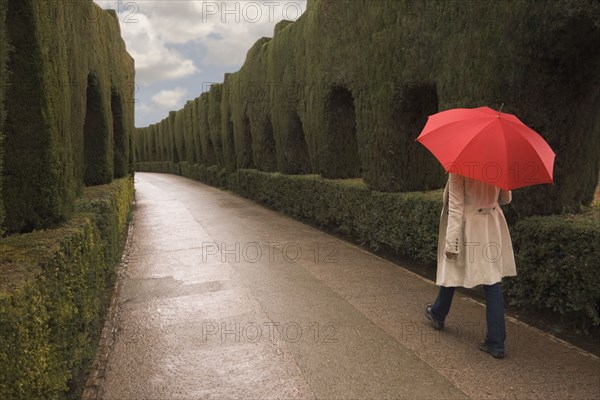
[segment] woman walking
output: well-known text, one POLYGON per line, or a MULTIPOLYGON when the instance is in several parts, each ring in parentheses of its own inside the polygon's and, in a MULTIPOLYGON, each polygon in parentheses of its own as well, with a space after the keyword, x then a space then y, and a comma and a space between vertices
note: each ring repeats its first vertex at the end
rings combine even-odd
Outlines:
POLYGON ((511 202, 511 191, 506 191, 486 183, 451 173, 445 188, 439 232, 437 272, 436 284, 440 286, 439 294, 433 304, 427 304, 425 313, 435 329, 443 329, 445 321, 450 309, 455 287, 471 288, 477 285, 483 285, 486 301, 487 334, 483 342, 478 345, 480 349, 489 353, 495 358, 503 358, 505 350, 505 336, 504 302, 501 281, 503 277, 516 275, 516 270, 510 235, 506 221, 500 206, 511 202))

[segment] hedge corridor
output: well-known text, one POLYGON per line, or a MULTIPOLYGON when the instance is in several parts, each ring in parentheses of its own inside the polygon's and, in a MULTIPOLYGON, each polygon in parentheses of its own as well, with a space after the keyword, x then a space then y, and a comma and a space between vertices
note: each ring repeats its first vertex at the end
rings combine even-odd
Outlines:
POLYGON ((515 191, 512 204, 505 210, 511 226, 518 262, 519 276, 505 284, 511 302, 522 307, 554 311, 584 330, 600 323, 600 259, 597 246, 600 229, 598 207, 591 207, 600 172, 600 46, 600 3, 592 0, 494 1, 433 0, 424 2, 392 0, 309 0, 306 12, 294 22, 282 21, 276 25, 273 38, 261 38, 249 50, 240 70, 225 75, 223 80, 159 122, 135 131, 136 170, 175 173, 234 191, 321 226, 326 226, 374 247, 383 246, 426 263, 433 263, 444 173, 438 162, 415 140, 430 114, 446 109, 486 105, 516 115, 545 138, 556 153, 555 184, 534 186, 515 191))
POLYGON ((282 21, 275 26, 274 38, 261 38, 248 50, 245 62, 237 72, 225 74, 224 80, 155 124, 136 130, 136 159, 143 162, 170 161, 215 165, 230 172, 243 167, 288 174, 317 174, 329 178, 362 178, 370 190, 398 192, 440 189, 445 183, 444 171, 434 157, 415 140, 430 114, 450 108, 486 105, 515 115, 542 135, 556 152, 555 184, 534 186, 517 191, 512 209, 519 217, 577 212, 592 201, 600 172, 600 75, 600 5, 594 0, 523 1, 519 0, 493 1, 434 0, 423 2, 392 0, 309 0, 307 11, 294 22, 282 21))

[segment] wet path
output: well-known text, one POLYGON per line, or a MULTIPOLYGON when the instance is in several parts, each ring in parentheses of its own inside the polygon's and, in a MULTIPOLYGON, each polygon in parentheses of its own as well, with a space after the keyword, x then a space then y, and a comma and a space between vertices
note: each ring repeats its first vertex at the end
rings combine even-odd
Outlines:
POLYGON ((600 361, 516 321, 508 321, 507 359, 495 360, 475 347, 485 331, 485 310, 480 304, 456 295, 445 333, 434 332, 422 315, 423 304, 433 299, 437 291, 434 284, 349 244, 243 198, 182 177, 163 174, 137 173, 135 218, 132 238, 133 254, 122 282, 116 341, 108 359, 107 373, 98 393, 105 399, 168 399, 369 398, 444 399, 465 398, 580 399, 596 397, 600 390, 600 361))

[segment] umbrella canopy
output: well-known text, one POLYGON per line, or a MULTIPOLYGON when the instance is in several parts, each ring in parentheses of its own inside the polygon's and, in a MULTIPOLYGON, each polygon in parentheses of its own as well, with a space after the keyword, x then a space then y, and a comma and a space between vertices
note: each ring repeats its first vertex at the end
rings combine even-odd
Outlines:
POLYGON ((479 107, 471 109, 461 108, 448 110, 431 115, 417 140, 427 148, 441 163, 446 171, 488 183, 506 190, 543 183, 552 183, 555 154, 543 138, 513 115, 496 111, 488 107, 479 107))

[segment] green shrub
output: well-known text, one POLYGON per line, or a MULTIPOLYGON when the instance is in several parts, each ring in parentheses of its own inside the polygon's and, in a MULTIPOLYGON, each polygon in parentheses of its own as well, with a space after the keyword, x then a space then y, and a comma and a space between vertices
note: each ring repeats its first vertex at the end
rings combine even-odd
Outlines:
POLYGON ((184 130, 185 130, 184 122, 185 114, 184 116, 185 109, 178 110, 180 111, 175 112, 174 129, 176 152, 178 155, 179 159, 173 159, 174 162, 185 161, 187 152, 186 148, 186 144, 184 136, 185 134, 184 130))
POLYGON ((154 124, 148 127, 149 130, 148 135, 148 159, 155 161, 159 160, 157 152, 156 142, 157 138, 158 124, 154 124))
MULTIPOLYGON (((166 155, 165 134, 165 121, 164 119, 157 124, 157 158, 153 161, 163 161, 167 159, 166 155)), ((139 159, 138 161, 150 161, 145 159, 139 159)))
POLYGON ((86 185, 90 186, 110 183, 114 177, 112 139, 108 133, 113 131, 109 128, 109 117, 104 108, 106 100, 97 76, 93 74, 89 74, 87 82, 86 101, 86 111, 83 128, 84 140, 84 166, 85 170, 84 181, 86 185))
POLYGON ((4 101, 7 81, 6 76, 6 63, 8 54, 8 46, 6 28, 6 1, 1 1, 0 4, 0 237, 2 236, 3 232, 4 209, 2 191, 2 171, 4 126, 5 114, 5 110, 4 101))
POLYGON ((524 308, 531 308, 559 313, 565 322, 574 323, 585 331, 592 325, 600 325, 600 250, 597 245, 600 241, 600 207, 594 207, 585 213, 577 215, 531 217, 516 223, 512 230, 518 273, 518 277, 506 281, 506 291, 511 304, 524 308))
POLYGON ((269 53, 266 57, 267 78, 270 110, 267 110, 267 119, 270 115, 273 131, 278 171, 287 174, 306 174, 318 170, 319 163, 318 154, 318 135, 325 128, 320 126, 321 130, 307 129, 315 125, 307 125, 317 110, 305 106, 310 101, 321 94, 317 91, 322 88, 315 85, 316 93, 308 93, 306 80, 310 75, 309 70, 316 73, 307 62, 306 53, 309 46, 308 41, 315 38, 306 35, 306 13, 295 22, 281 21, 276 25, 274 38, 268 42, 267 47, 269 53))
POLYGON ((106 306, 110 295, 109 285, 114 281, 115 263, 121 251, 133 192, 133 179, 128 177, 108 185, 86 189, 84 196, 78 203, 79 208, 73 219, 57 228, 10 236, 0 240, 0 399, 64 398, 68 391, 74 399, 80 397, 82 389, 77 383, 81 382, 94 356, 106 306))
POLYGON ((113 120, 113 139, 114 153, 113 157, 114 175, 115 178, 122 178, 128 175, 129 152, 129 145, 127 127, 125 123, 123 112, 124 112, 124 105, 122 99, 117 90, 113 87, 111 90, 111 109, 113 120))
POLYGON ((78 201, 78 209, 81 211, 89 212, 92 217, 94 223, 99 230, 102 239, 104 244, 103 247, 105 251, 105 259, 111 263, 116 263, 120 260, 121 245, 130 210, 134 187, 131 176, 123 179, 116 180, 109 185, 94 186, 85 189, 83 196, 78 201))
POLYGON ((222 130, 221 125, 222 121, 221 114, 222 84, 212 84, 208 93, 207 106, 207 123, 208 135, 212 144, 213 150, 216 158, 215 163, 220 166, 224 166, 225 162, 223 145, 222 140, 222 130))
POLYGON ((58 132, 51 128, 47 113, 48 104, 45 100, 45 94, 39 91, 44 85, 45 71, 42 44, 35 35, 37 11, 32 1, 15 2, 11 1, 7 3, 7 37, 14 50, 10 52, 7 66, 10 79, 8 89, 5 93, 6 117, 4 128, 4 159, 2 189, 5 208, 8 212, 4 221, 6 231, 10 233, 31 230, 35 227, 55 224, 65 219, 73 210, 74 192, 69 187, 68 176, 61 176, 67 161, 59 149, 58 132))
POLYGON ((196 145, 195 140, 193 123, 194 115, 194 101, 188 101, 185 106, 183 110, 184 114, 183 113, 184 118, 183 125, 184 142, 186 151, 184 159, 192 163, 197 163, 196 152, 196 145))
POLYGON ((208 112, 209 108, 208 106, 209 102, 209 92, 202 94, 198 99, 198 107, 197 122, 199 126, 199 131, 202 154, 202 158, 207 165, 215 165, 217 162, 217 157, 215 151, 215 147, 212 140, 209 125, 209 116, 208 112))
MULTIPOLYGON (((274 133, 271 118, 270 89, 268 83, 268 59, 270 52, 270 38, 264 37, 256 42, 248 52, 243 68, 244 72, 239 77, 235 107, 237 111, 234 116, 234 122, 238 128, 233 131, 237 134, 250 130, 252 142, 250 146, 246 145, 244 151, 251 151, 253 163, 258 169, 266 171, 275 171, 277 167, 274 133)), ((244 165, 243 161, 240 165, 244 165)))
POLYGON ((220 103, 220 119, 221 117, 220 129, 224 167, 227 171, 232 172, 237 168, 236 146, 234 134, 232 102, 234 97, 237 95, 235 86, 236 76, 231 74, 226 74, 224 82, 222 86, 222 95, 220 103))
POLYGON ((167 143, 166 143, 168 151, 166 161, 178 162, 181 161, 179 155, 177 145, 177 136, 176 111, 170 111, 167 121, 168 128, 166 132, 167 134, 167 143))

